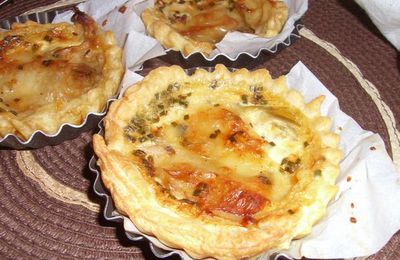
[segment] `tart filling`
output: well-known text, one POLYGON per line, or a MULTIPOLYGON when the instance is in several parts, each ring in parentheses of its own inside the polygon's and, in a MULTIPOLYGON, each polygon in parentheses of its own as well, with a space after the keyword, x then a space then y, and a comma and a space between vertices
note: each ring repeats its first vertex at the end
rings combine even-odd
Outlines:
POLYGON ((212 74, 198 69, 193 76, 188 76, 180 67, 160 68, 150 73, 144 80, 128 90, 123 98, 112 105, 105 119, 105 137, 94 135, 94 146, 104 183, 110 191, 119 211, 127 215, 142 232, 154 235, 168 246, 185 249, 192 257, 240 258, 256 255, 266 250, 277 250, 287 247, 291 240, 306 235, 317 220, 323 216, 327 204, 336 192, 334 183, 339 171, 338 165, 341 155, 338 145, 339 137, 330 131, 330 120, 319 113, 322 96, 305 105, 300 93, 286 87, 285 78, 272 79, 266 70, 250 72, 244 69, 231 73, 223 65, 218 65, 212 74))
POLYGON ((0 137, 12 134, 26 140, 36 131, 40 130, 47 134, 55 134, 64 123, 80 125, 89 112, 100 112, 104 107, 108 98, 115 94, 118 88, 123 71, 121 49, 117 47, 113 34, 99 30, 95 22, 87 15, 78 11, 73 18, 74 24, 63 23, 57 24, 39 24, 29 21, 23 24, 13 24, 10 31, 0 32, 0 137))
POLYGON ((288 13, 287 7, 283 1, 265 0, 202 0, 198 1, 188 0, 157 0, 154 7, 143 12, 142 17, 149 33, 161 42, 165 47, 180 51, 187 55, 194 52, 201 52, 207 55, 213 50, 214 44, 222 40, 226 33, 230 31, 237 31, 256 34, 262 37, 272 37, 279 33, 283 27, 287 19, 288 13))

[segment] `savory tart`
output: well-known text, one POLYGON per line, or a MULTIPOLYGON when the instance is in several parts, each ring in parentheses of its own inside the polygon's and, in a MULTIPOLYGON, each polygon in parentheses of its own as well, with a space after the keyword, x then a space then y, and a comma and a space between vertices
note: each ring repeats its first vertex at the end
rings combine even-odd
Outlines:
POLYGON ((156 0, 153 8, 146 9, 142 14, 142 18, 149 34, 159 40, 164 47, 179 51, 186 55, 196 52, 201 52, 208 56, 214 48, 214 44, 222 40, 226 33, 230 31, 237 31, 256 34, 262 37, 272 37, 279 33, 282 29, 288 17, 288 9, 285 3, 279 0, 180 0, 156 0))
POLYGON ((49 135, 57 133, 62 124, 67 123, 77 125, 82 124, 89 112, 100 112, 105 106, 107 99, 116 94, 123 72, 121 49, 117 46, 113 34, 109 32, 102 32, 93 19, 78 10, 72 18, 74 24, 65 23, 53 24, 40 24, 30 21, 22 24, 14 23, 10 31, 0 32, 0 138, 12 133, 25 141, 36 131, 40 130, 49 135))
POLYGON ((210 257, 231 259, 252 256, 267 250, 277 250, 288 247, 291 240, 302 237, 310 232, 312 225, 324 215, 328 203, 337 191, 335 180, 338 174, 341 152, 338 148, 339 137, 330 131, 331 120, 320 115, 320 106, 324 98, 321 96, 306 104, 298 91, 287 89, 285 76, 273 80, 267 70, 248 71, 243 69, 233 72, 228 71, 223 65, 217 65, 212 74, 200 68, 190 77, 178 66, 164 67, 154 70, 141 82, 128 89, 122 98, 112 104, 104 122, 105 136, 95 135, 93 141, 104 184, 110 191, 118 211, 128 216, 142 232, 153 235, 169 247, 183 249, 194 258, 210 257))

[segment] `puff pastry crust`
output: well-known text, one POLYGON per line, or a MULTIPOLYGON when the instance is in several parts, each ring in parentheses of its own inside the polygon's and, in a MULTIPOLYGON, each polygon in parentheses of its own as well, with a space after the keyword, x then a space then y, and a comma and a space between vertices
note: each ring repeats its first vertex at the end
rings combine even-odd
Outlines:
POLYGON ((310 232, 313 224, 324 215, 327 204, 336 192, 335 180, 339 172, 340 151, 338 147, 339 137, 330 131, 331 120, 320 115, 320 106, 324 98, 321 96, 306 104, 298 91, 287 89, 285 76, 273 80, 267 70, 248 71, 243 69, 233 72, 228 71, 223 65, 217 65, 212 74, 200 68, 190 77, 178 66, 164 67, 153 70, 144 80, 128 89, 123 98, 113 103, 104 121, 105 136, 94 135, 93 141, 104 184, 109 189, 118 210, 129 217, 142 232, 156 236, 163 243, 173 248, 183 249, 194 258, 214 257, 220 259, 235 259, 256 255, 268 250, 287 248, 291 240, 302 237, 310 232))
POLYGON ((49 135, 55 134, 64 122, 76 125, 81 124, 89 112, 100 112, 105 106, 107 99, 116 93, 123 73, 121 50, 116 44, 113 34, 109 32, 102 32, 91 18, 78 10, 73 17, 74 24, 63 23, 55 24, 40 24, 30 21, 22 24, 14 23, 10 31, 0 32, 0 138, 12 133, 25 141, 36 131, 40 130, 49 135))
POLYGON ((283 27, 288 17, 288 10, 286 5, 283 1, 275 0, 220 0, 216 1, 212 0, 156 0, 154 8, 146 9, 142 14, 142 18, 149 33, 162 43, 164 47, 179 51, 186 55, 196 52, 201 52, 208 56, 214 48, 214 44, 220 41, 228 31, 238 31, 252 33, 264 37, 272 37, 279 33, 283 27))

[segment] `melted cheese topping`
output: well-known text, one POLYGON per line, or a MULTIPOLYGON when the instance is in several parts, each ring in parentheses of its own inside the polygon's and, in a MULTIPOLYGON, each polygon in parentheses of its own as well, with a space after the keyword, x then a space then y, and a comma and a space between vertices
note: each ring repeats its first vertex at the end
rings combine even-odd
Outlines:
MULTIPOLYGON (((0 101, 3 108, 18 114, 23 113, 30 114, 39 107, 54 102, 66 102, 79 96, 95 86, 102 74, 103 54, 99 51, 89 42, 84 42, 84 32, 81 27, 70 24, 63 24, 59 26, 50 26, 40 27, 34 32, 21 30, 18 35, 11 35, 15 32, 9 32, 1 35, 0 46, 0 101)), ((28 27, 30 23, 24 25, 28 27)), ((20 28, 24 29, 22 24, 20 28)))
POLYGON ((148 106, 139 111, 125 128, 125 136, 132 144, 133 153, 140 158, 148 173, 158 185, 177 199, 195 205, 202 211, 235 219, 239 218, 245 225, 268 215, 268 213, 280 208, 294 185, 298 183, 299 174, 313 174, 312 169, 320 158, 314 158, 315 151, 320 149, 320 139, 312 132, 308 121, 301 112, 280 98, 258 86, 242 87, 240 82, 230 82, 229 87, 215 82, 196 81, 171 84, 164 90, 156 94, 148 106))
POLYGON ((272 36, 280 31, 287 15, 282 14, 278 19, 284 20, 274 24, 273 29, 269 28, 268 30, 274 30, 274 33, 267 33, 265 29, 268 18, 273 16, 275 9, 282 11, 284 14, 287 9, 283 8, 283 2, 279 2, 282 7, 277 8, 275 1, 246 0, 228 1, 221 0, 217 1, 211 0, 189 1, 182 0, 176 1, 160 0, 155 2, 155 7, 159 9, 169 20, 172 27, 182 35, 187 36, 196 41, 201 42, 205 42, 216 43, 222 40, 226 33, 230 31, 236 31, 260 34, 258 35, 272 36))

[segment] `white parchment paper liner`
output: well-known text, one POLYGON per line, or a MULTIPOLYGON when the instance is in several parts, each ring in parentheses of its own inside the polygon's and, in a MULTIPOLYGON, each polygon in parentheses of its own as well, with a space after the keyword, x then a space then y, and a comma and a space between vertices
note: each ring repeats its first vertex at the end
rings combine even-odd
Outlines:
MULTIPOLYGON (((326 97, 321 109, 321 113, 330 117, 333 121, 332 129, 341 136, 340 146, 345 156, 340 165, 342 171, 337 180, 339 191, 334 199, 327 208, 327 214, 313 228, 311 234, 301 239, 293 241, 289 249, 280 253, 296 258, 304 256, 310 258, 349 258, 372 255, 382 248, 400 228, 400 176, 386 151, 382 138, 377 134, 362 129, 356 121, 341 111, 336 97, 307 69, 303 63, 298 62, 287 75, 287 82, 290 88, 300 91, 307 102, 321 95, 326 97), (356 218, 356 223, 351 223, 350 218, 356 218)), ((119 214, 111 204, 111 199, 103 189, 98 175, 93 189, 100 195, 108 197, 108 202, 104 214, 107 219, 123 219, 126 232, 131 239, 136 240, 146 237, 151 243, 152 250, 159 254, 157 247, 163 249, 161 256, 173 253, 180 255, 184 259, 190 259, 185 252, 167 247, 155 238, 141 233, 129 219, 119 214)), ((93 157, 90 163, 92 169, 99 174, 95 167, 95 161, 93 157)), ((272 252, 268 252, 261 256, 264 260, 270 257, 272 252)))
POLYGON ((400 50, 400 1, 396 0, 355 0, 367 13, 373 22, 385 37, 394 45, 399 52, 400 50))

